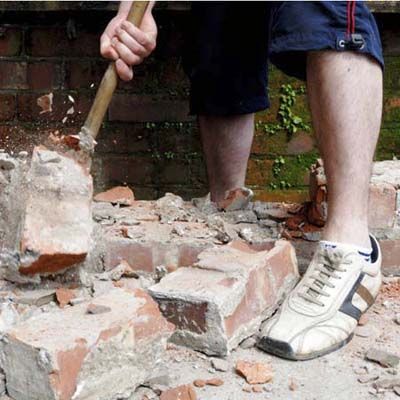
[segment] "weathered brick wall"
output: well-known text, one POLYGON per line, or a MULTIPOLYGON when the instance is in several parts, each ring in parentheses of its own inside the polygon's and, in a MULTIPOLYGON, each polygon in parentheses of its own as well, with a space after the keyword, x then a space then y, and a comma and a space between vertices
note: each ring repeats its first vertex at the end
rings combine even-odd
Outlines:
MULTIPOLYGON (((159 9, 156 14, 160 29, 157 51, 143 65, 135 69, 135 80, 131 83, 121 83, 114 98, 99 138, 93 171, 98 191, 115 184, 126 183, 133 187, 138 198, 154 198, 169 190, 189 198, 206 193, 207 185, 199 138, 195 120, 187 115, 188 82, 182 70, 182 47, 187 11, 159 9)), ((10 9, 1 12, 0 45, 0 147, 15 151, 32 148, 33 144, 40 143, 51 131, 70 132, 77 131, 85 118, 106 64, 99 54, 99 36, 115 11, 102 9, 84 10, 74 6, 61 11, 18 11, 10 9), (50 91, 54 96, 53 113, 42 113, 36 102, 38 97, 50 91), (76 112, 62 122, 72 104, 76 112), (68 98, 68 94, 74 98, 75 105, 68 98)), ((307 131, 311 124, 302 87, 303 83, 286 77, 275 69, 271 69, 271 110, 257 115, 256 133, 246 183, 254 189, 260 199, 284 199, 299 200, 307 197, 308 167, 318 156, 313 141, 311 132, 307 131), (282 122, 278 113, 285 105, 280 96, 282 89, 290 90, 290 84, 297 92, 290 98, 296 102, 285 110, 291 113, 290 130, 295 125, 300 128, 293 134, 278 127, 282 122)), ((397 14, 378 15, 384 41, 387 67, 385 73, 385 114, 377 158, 383 159, 398 155, 400 146, 400 73, 400 31, 396 24, 397 14)))

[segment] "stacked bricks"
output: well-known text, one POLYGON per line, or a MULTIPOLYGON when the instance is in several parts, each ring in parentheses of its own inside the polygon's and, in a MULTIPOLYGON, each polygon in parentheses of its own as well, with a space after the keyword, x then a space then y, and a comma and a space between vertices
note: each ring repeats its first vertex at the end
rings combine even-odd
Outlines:
POLYGON ((150 377, 166 348, 166 342, 174 328, 162 317, 156 303, 143 291, 139 289, 132 291, 114 289, 107 294, 97 297, 90 303, 84 303, 54 312, 41 314, 17 325, 9 331, 2 339, 0 347, 8 394, 15 400, 29 400, 33 399, 54 400, 106 400, 126 397, 150 377))
MULTIPOLYGON (((382 248, 383 258, 383 269, 386 274, 399 273, 400 257, 400 161, 395 160, 391 161, 374 162, 372 175, 369 190, 369 226, 371 231, 378 239, 382 248)), ((310 193, 311 203, 308 209, 308 220, 318 226, 323 226, 326 220, 328 209, 328 189, 326 183, 326 178, 321 160, 319 160, 317 164, 312 167, 310 175, 310 193)), ((302 243, 298 248, 301 257, 309 258, 313 248, 312 244, 306 244, 302 243)))
POLYGON ((171 339, 176 343, 190 347, 210 355, 225 356, 243 340, 257 332, 262 321, 270 316, 297 281, 298 277, 297 263, 293 248, 288 241, 278 241, 269 244, 269 248, 257 251, 242 242, 232 243, 223 247, 213 247, 199 254, 198 260, 192 267, 182 268, 168 275, 158 284, 150 288, 151 295, 159 302, 161 310, 166 318, 177 326, 177 330, 171 339))

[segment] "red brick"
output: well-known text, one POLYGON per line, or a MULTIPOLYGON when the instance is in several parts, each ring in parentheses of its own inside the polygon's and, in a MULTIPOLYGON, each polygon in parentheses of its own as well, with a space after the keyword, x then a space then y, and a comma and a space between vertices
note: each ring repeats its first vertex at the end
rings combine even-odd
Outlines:
POLYGON ((3 61, 3 59, 0 63, 0 89, 28 89, 27 80, 27 62, 3 61))
POLYGON ((102 308, 108 312, 96 314, 87 314, 88 303, 84 303, 53 312, 43 313, 33 320, 21 324, 12 329, 1 347, 4 362, 3 366, 7 380, 7 390, 11 397, 23 400, 34 398, 43 399, 60 399, 115 398, 122 393, 132 392, 151 377, 154 366, 166 350, 166 343, 173 330, 173 326, 162 317, 156 303, 143 290, 113 289, 106 294, 96 297, 91 301, 94 305, 102 308), (41 384, 30 387, 28 375, 34 376, 41 384), (19 356, 23 350, 24 357, 19 356))
POLYGON ((105 202, 110 203, 116 205, 131 206, 135 199, 133 191, 129 187, 123 186, 118 186, 101 193, 99 193, 94 196, 94 200, 98 202, 105 202))
POLYGON ((2 27, 0 33, 0 56, 17 56, 20 54, 22 47, 22 33, 21 29, 17 28, 7 27, 2 27))
POLYGON ((253 186, 267 186, 270 182, 272 178, 272 170, 273 162, 274 161, 270 160, 250 159, 248 165, 246 177, 246 185, 253 186))
POLYGON ((192 159, 189 161, 190 175, 190 183, 194 186, 208 186, 207 183, 208 181, 205 160, 202 158, 194 158, 196 159, 192 159))
POLYGON ((141 64, 135 67, 134 72, 134 78, 128 82, 119 81, 118 85, 118 89, 125 90, 136 93, 168 93, 171 98, 178 98, 187 97, 189 82, 187 77, 183 70, 179 58, 158 58, 153 54, 141 64))
POLYGON ((49 90, 59 88, 60 84, 60 75, 59 66, 54 62, 37 62, 33 63, 29 63, 27 69, 27 83, 29 88, 35 90, 49 90))
POLYGON ((193 387, 190 385, 181 385, 181 386, 174 388, 166 390, 161 393, 160 400, 197 400, 197 396, 195 391, 193 387))
POLYGON ((188 163, 184 161, 171 159, 173 160, 164 160, 158 163, 158 167, 160 168, 160 172, 158 175, 159 180, 161 181, 163 185, 168 184, 185 184, 189 181, 190 177, 190 168, 188 163))
POLYGON ((16 99, 14 94, 0 94, 0 121, 5 121, 12 120, 14 117, 16 113, 16 99))
POLYGON ((369 228, 388 228, 393 227, 394 221, 396 214, 396 190, 392 185, 384 183, 378 184, 370 184, 369 195, 369 228))
POLYGON ((396 276, 400 276, 400 239, 395 240, 391 240, 387 239, 388 240, 378 240, 381 247, 382 253, 382 270, 384 274, 388 275, 392 274, 396 276))
POLYGON ((28 186, 28 197, 25 209, 26 213, 20 238, 21 260, 20 273, 26 275, 56 273, 83 261, 88 253, 91 243, 92 224, 91 205, 93 190, 92 178, 88 173, 87 168, 79 164, 71 158, 42 148, 36 147, 33 153, 30 169, 27 176, 28 186), (46 157, 57 157, 58 162, 46 162, 42 160, 46 157))
POLYGON ((123 123, 106 123, 104 126, 104 134, 100 134, 96 148, 96 153, 145 153, 152 154, 152 149, 156 140, 155 136, 159 133, 154 133, 147 129, 141 124, 123 123))
POLYGON ((141 243, 135 242, 130 239, 111 237, 105 239, 104 264, 105 270, 111 270, 120 264, 123 260, 129 263, 129 264, 134 270, 153 272, 155 267, 153 259, 153 250, 152 248, 153 244, 147 243, 141 243))
POLYGON ((106 70, 108 63, 107 61, 96 61, 91 60, 79 61, 76 60, 72 61, 65 62, 66 87, 70 89, 93 88, 94 91, 98 87, 103 76, 106 70))
POLYGON ((201 153, 202 150, 200 138, 197 126, 197 124, 183 123, 181 128, 177 128, 172 126, 167 129, 157 130, 159 151, 162 153, 170 152, 179 153, 201 153))
POLYGON ((177 330, 173 338, 174 342, 191 347, 207 354, 223 356, 238 345, 242 340, 256 333, 261 322, 273 313, 284 296, 293 286, 298 278, 297 264, 293 248, 289 242, 277 241, 270 251, 257 251, 240 242, 224 246, 217 246, 207 249, 198 256, 199 261, 192 267, 182 268, 168 275, 158 284, 150 288, 151 295, 159 302, 161 310, 167 319, 176 324, 177 330))
POLYGON ((80 31, 76 39, 68 39, 65 27, 61 26, 59 27, 30 28, 26 34, 26 50, 28 55, 33 56, 62 56, 77 57, 82 56, 86 57, 95 56, 100 56, 99 50, 100 36, 98 33, 80 31))
POLYGON ((101 179, 116 185, 124 184, 128 183, 133 185, 133 187, 137 184, 148 184, 152 183, 152 178, 155 172, 155 167, 154 160, 150 157, 136 156, 128 157, 119 157, 108 157, 103 159, 100 173, 101 179))
POLYGON ((163 99, 148 95, 139 95, 123 93, 117 93, 114 96, 109 109, 109 117, 110 121, 122 121, 145 122, 181 121, 190 121, 194 118, 188 115, 189 110, 187 101, 172 101, 168 99, 163 99))
POLYGON ((272 190, 268 188, 262 189, 253 189, 255 195, 254 199, 256 200, 268 202, 275 202, 298 203, 302 203, 309 200, 309 194, 307 189, 283 190, 272 190))

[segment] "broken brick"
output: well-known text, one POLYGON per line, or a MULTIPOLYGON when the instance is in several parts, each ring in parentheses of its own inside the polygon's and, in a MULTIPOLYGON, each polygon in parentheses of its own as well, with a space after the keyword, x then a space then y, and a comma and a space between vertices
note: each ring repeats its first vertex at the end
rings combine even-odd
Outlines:
POLYGON ((225 194, 225 198, 217 203, 217 207, 221 210, 229 211, 242 210, 248 206, 254 195, 252 190, 248 188, 238 188, 233 190, 227 191, 225 194))
POLYGON ((255 393, 262 393, 263 389, 262 386, 256 385, 252 387, 252 391, 255 393))
POLYGON ((135 199, 133 191, 129 187, 123 186, 118 186, 96 195, 95 194, 94 200, 98 202, 105 202, 117 205, 130 206, 132 205, 135 199))
POLYGON ((91 304, 93 303, 89 304, 86 310, 86 313, 94 315, 107 313, 111 311, 111 308, 107 306, 96 304, 91 304))
POLYGON ((379 228, 392 228, 394 224, 396 216, 396 190, 393 185, 386 183, 380 183, 378 184, 370 184, 369 193, 369 218, 368 220, 370 229, 379 228))
POLYGON ((271 249, 258 251, 252 249, 245 242, 235 242, 229 245, 215 247, 204 251, 198 256, 199 260, 193 267, 181 268, 163 278, 161 282, 149 288, 150 294, 159 302, 161 310, 166 318, 178 327, 172 339, 175 343, 188 346, 211 355, 225 356, 244 339, 255 334, 262 321, 272 314, 284 297, 297 281, 298 277, 297 264, 293 247, 288 241, 271 242, 271 249))
POLYGON ((370 348, 367 352, 365 356, 366 359, 380 364, 382 366, 388 368, 395 368, 399 365, 400 361, 400 357, 396 355, 390 353, 383 350, 378 349, 374 348, 370 348))
POLYGON ((96 304, 108 307, 112 310, 105 314, 90 315, 86 313, 87 305, 83 303, 72 307, 41 314, 19 324, 7 333, 1 344, 2 364, 6 377, 8 395, 17 400, 44 399, 68 400, 72 398, 78 400, 93 398, 100 400, 107 400, 134 390, 148 379, 155 364, 165 351, 167 340, 173 328, 161 315, 156 303, 143 290, 127 291, 114 288, 110 293, 96 298, 96 304))
POLYGON ((264 363, 243 361, 244 360, 239 360, 236 364, 236 370, 240 375, 244 377, 249 384, 262 384, 270 382, 273 378, 273 371, 270 365, 264 363))
POLYGON ((195 391, 193 387, 190 385, 183 385, 176 388, 170 389, 165 391, 161 393, 160 400, 197 400, 197 396, 195 391))
MULTIPOLYGON (((373 166, 373 172, 369 189, 369 227, 372 229, 382 229, 393 228, 396 222, 396 207, 397 209, 396 200, 397 192, 400 182, 398 170, 398 161, 382 161, 380 162, 375 162, 373 166)), ((307 215, 310 222, 322 227, 327 217, 327 207, 328 191, 326 178, 322 163, 319 159, 316 165, 312 166, 310 174, 310 194, 311 204, 308 208, 307 215)))
POLYGON ((53 93, 49 93, 38 98, 37 100, 37 104, 41 109, 40 114, 52 112, 53 98, 53 93))
POLYGON ((93 186, 92 179, 86 167, 69 157, 49 150, 43 147, 35 147, 27 178, 28 182, 26 213, 20 241, 21 259, 20 273, 25 275, 57 273, 83 261, 86 257, 90 247, 92 228, 91 202, 93 186))
POLYGON ((57 301, 61 308, 63 308, 70 303, 71 300, 76 297, 76 295, 75 291, 67 288, 60 288, 56 290, 56 297, 57 301))
POLYGON ((211 378, 213 379, 208 379, 206 382, 207 385, 212 386, 221 386, 225 383, 224 382, 222 379, 216 378, 211 378))

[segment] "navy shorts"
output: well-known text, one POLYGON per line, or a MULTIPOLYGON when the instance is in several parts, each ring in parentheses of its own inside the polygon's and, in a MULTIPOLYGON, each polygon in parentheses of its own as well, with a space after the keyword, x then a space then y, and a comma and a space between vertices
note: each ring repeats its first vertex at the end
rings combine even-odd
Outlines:
POLYGON ((378 29, 374 18, 364 2, 359 1, 269 2, 197 2, 192 2, 190 30, 185 53, 184 65, 191 84, 190 109, 192 114, 207 115, 234 115, 252 113, 268 108, 269 104, 267 88, 268 84, 268 60, 287 74, 305 80, 307 52, 320 50, 353 51, 365 54, 373 58, 383 67, 383 57, 378 29))

